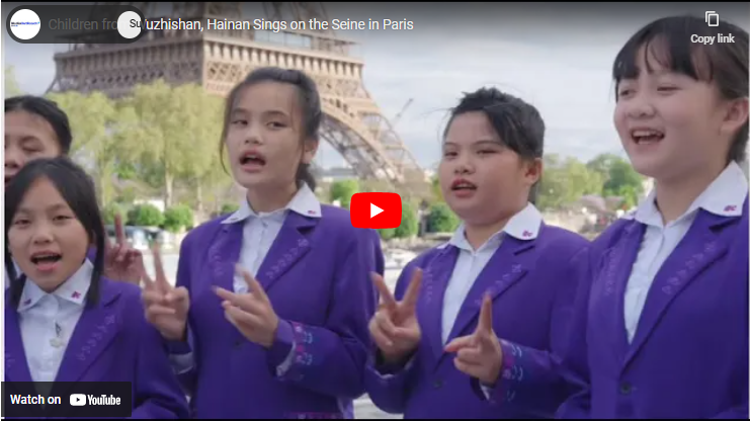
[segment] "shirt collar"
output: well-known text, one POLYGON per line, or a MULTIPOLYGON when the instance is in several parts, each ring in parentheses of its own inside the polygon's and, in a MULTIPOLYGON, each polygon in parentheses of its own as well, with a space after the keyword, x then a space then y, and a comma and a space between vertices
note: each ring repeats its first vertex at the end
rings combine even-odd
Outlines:
POLYGON ((80 306, 84 304, 86 295, 90 286, 93 270, 93 266, 87 258, 83 265, 65 282, 52 293, 47 293, 40 288, 36 283, 27 278, 18 308, 18 312, 23 312, 33 307, 44 297, 50 294, 80 306))
POLYGON ((251 217, 261 218, 270 216, 275 217, 283 217, 289 210, 306 217, 321 218, 321 205, 314 193, 307 184, 303 184, 285 208, 268 213, 256 213, 250 206, 247 200, 242 201, 238 210, 222 221, 222 224, 229 224, 241 221, 251 217))
MULTIPOLYGON (((748 194, 748 183, 740 166, 734 160, 723 171, 693 202, 681 219, 696 212, 699 208, 716 215, 729 217, 742 215, 742 206, 748 194)), ((628 214, 623 218, 632 219, 644 224, 662 226, 662 217, 656 205, 655 188, 649 194, 638 206, 635 212, 628 214)))
MULTIPOLYGON (((533 204, 528 203, 526 207, 515 215, 506 223, 505 227, 490 237, 485 244, 478 249, 482 249, 490 245, 495 246, 499 245, 503 232, 519 240, 531 240, 537 238, 543 221, 542 215, 533 204)), ((472 251, 473 249, 466 238, 465 233, 465 225, 461 223, 448 243, 461 249, 472 251)))

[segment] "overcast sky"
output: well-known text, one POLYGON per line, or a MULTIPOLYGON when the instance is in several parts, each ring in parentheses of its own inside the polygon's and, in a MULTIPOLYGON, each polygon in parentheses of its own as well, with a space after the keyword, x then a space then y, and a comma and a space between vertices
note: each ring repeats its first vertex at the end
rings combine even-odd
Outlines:
MULTIPOLYGON (((667 15, 691 13, 702 17, 707 10, 718 12, 721 19, 729 20, 747 30, 750 26, 750 6, 747 2, 739 3, 698 2, 694 3, 526 3, 522 5, 509 3, 479 4, 470 3, 444 4, 331 3, 325 5, 330 18, 362 20, 389 18, 395 20, 408 19, 415 23, 412 31, 339 31, 342 36, 361 42, 360 55, 365 61, 364 84, 389 119, 395 117, 411 97, 413 102, 397 123, 396 130, 423 167, 433 167, 439 158, 439 135, 445 124, 448 108, 455 105, 461 94, 489 84, 520 96, 538 107, 547 124, 546 152, 575 156, 585 161, 602 152, 622 152, 612 122, 613 98, 610 74, 613 57, 629 36, 650 21, 667 15)), ((30 93, 43 95, 54 77, 53 53, 63 46, 19 44, 9 37, 6 29, 2 48, 5 65, 13 65, 21 88, 30 93)), ((321 149, 320 158, 323 166, 338 165, 343 161, 331 147, 321 149)), ((2 3, 3 21, 7 21, 8 12, 21 3, 2 3)), ((264 17, 256 6, 248 6, 245 12, 251 18, 264 17)))

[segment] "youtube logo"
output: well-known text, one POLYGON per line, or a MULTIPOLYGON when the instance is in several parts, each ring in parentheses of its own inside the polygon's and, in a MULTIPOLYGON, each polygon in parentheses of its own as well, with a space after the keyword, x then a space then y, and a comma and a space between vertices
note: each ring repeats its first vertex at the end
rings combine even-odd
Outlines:
POLYGON ((402 211, 402 202, 401 197, 397 193, 381 192, 369 192, 367 193, 356 193, 351 197, 350 206, 350 212, 351 224, 357 228, 384 229, 396 228, 401 225, 402 211))

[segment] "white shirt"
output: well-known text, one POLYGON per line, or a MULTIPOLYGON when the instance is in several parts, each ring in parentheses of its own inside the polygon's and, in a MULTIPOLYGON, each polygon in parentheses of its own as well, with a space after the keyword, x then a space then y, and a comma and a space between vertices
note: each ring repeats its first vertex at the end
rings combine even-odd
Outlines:
POLYGON ((529 240, 537 238, 542 222, 542 216, 535 206, 529 203, 525 208, 510 219, 503 229, 493 235, 481 246, 475 251, 466 238, 464 224, 460 225, 448 243, 458 248, 460 252, 444 295, 442 315, 442 339, 444 344, 446 343, 462 305, 465 299, 477 278, 501 244, 504 234, 507 234, 521 240, 529 240))
POLYGON ((31 280, 27 278, 18 309, 20 331, 31 377, 34 382, 53 382, 56 377, 72 334, 84 310, 85 298, 90 285, 93 266, 87 259, 79 270, 52 293, 46 293, 31 280))
MULTIPOLYGON (((246 200, 242 202, 239 209, 220 223, 223 224, 231 224, 244 221, 243 236, 239 264, 255 276, 282 227, 287 215, 290 211, 308 217, 321 218, 321 206, 314 192, 304 183, 286 207, 272 212, 264 213, 256 213, 246 200)), ((177 374, 189 371, 194 365, 192 353, 181 355, 174 355, 170 357, 177 374)), ((242 276, 234 275, 233 290, 240 294, 248 292, 248 285, 242 276)), ((292 347, 289 356, 277 369, 277 374, 282 375, 292 362, 294 347, 292 347)))
POLYGON ((743 171, 737 163, 732 162, 695 200, 684 214, 665 226, 662 216, 655 203, 655 190, 651 191, 634 213, 622 217, 628 219, 633 219, 647 226, 639 251, 626 287, 624 302, 624 311, 625 325, 629 341, 634 338, 638 323, 645 304, 648 293, 656 275, 663 264, 687 233, 700 209, 722 216, 741 216, 743 203, 748 194, 748 184, 743 171))

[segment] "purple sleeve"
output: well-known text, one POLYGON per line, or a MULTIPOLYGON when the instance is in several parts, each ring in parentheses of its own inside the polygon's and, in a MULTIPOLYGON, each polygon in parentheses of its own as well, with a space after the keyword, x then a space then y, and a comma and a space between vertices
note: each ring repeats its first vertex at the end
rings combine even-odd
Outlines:
POLYGON ((172 369, 167 355, 163 347, 163 339, 156 329, 145 320, 144 312, 141 307, 139 314, 143 317, 138 322, 138 348, 135 380, 132 387, 134 391, 132 419, 144 419, 148 420, 161 419, 185 419, 189 417, 189 412, 186 398, 172 369))
POLYGON ((494 405, 515 406, 534 409, 540 418, 553 418, 560 405, 571 392, 564 370, 561 357, 568 353, 567 349, 571 342, 570 332, 575 306, 576 297, 579 290, 582 271, 588 263, 588 249, 578 249, 571 260, 566 259, 561 274, 559 286, 551 312, 550 327, 549 350, 540 350, 501 340, 501 346, 503 353, 503 361, 499 378, 488 399, 476 379, 472 379, 472 387, 478 396, 494 405))
MULTIPOLYGON (((376 358, 377 354, 376 346, 374 346, 365 369, 365 387, 370 398, 377 407, 388 413, 399 414, 404 414, 409 397, 409 386, 415 372, 417 355, 413 356, 406 365, 399 367, 388 367, 379 365, 376 358)), ((399 299, 403 296, 414 271, 417 266, 417 260, 408 263, 399 276, 393 297, 399 299)))
POLYGON ((371 342, 369 337, 368 324, 376 305, 375 289, 369 275, 377 267, 371 239, 366 231, 361 231, 362 237, 355 238, 346 248, 347 255, 336 259, 332 264, 338 267, 335 277, 331 309, 325 326, 312 326, 293 321, 280 321, 275 342, 268 351, 269 364, 273 373, 287 359, 289 352, 293 353, 290 364, 278 378, 283 381, 326 395, 353 399, 364 393, 363 372, 371 342))

